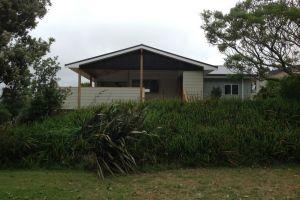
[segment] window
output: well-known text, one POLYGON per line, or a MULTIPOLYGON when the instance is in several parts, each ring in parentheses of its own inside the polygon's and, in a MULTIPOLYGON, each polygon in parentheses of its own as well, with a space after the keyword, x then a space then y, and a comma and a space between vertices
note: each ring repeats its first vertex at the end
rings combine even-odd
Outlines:
POLYGON ((225 85, 225 95, 231 95, 231 85, 225 85))
POLYGON ((97 83, 97 87, 127 87, 127 83, 125 82, 106 82, 98 81, 97 83))
POLYGON ((239 88, 238 84, 227 84, 229 85, 225 85, 225 95, 238 95, 239 93, 239 88))
POLYGON ((239 91, 238 85, 232 85, 232 94, 234 95, 238 95, 238 89, 239 91))
MULTIPOLYGON (((144 80, 143 83, 143 85, 145 89, 149 89, 150 91, 150 93, 158 93, 159 91, 159 81, 157 80, 144 80)), ((137 80, 132 80, 132 86, 135 87, 139 87, 140 85, 140 80, 139 80, 135 79, 137 80)))

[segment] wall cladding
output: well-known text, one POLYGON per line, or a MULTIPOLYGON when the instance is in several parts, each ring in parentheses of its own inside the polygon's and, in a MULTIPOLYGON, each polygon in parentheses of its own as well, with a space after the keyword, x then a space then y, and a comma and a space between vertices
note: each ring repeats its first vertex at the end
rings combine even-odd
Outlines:
POLYGON ((183 74, 183 89, 186 94, 188 98, 197 99, 203 99, 203 71, 184 71, 183 74))
MULTIPOLYGON (((82 87, 81 90, 81 107, 94 106, 98 104, 105 103, 110 103, 114 101, 136 101, 140 100, 140 90, 139 88, 129 87, 82 87)), ((65 109, 76 109, 78 105, 77 102, 78 92, 78 88, 76 87, 71 87, 70 90, 70 94, 66 99, 64 103, 62 108, 65 109)))

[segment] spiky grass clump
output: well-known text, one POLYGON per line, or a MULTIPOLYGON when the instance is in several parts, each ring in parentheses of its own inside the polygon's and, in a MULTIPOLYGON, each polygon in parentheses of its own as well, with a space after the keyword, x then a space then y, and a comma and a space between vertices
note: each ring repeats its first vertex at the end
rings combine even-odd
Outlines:
POLYGON ((116 173, 126 174, 135 171, 136 163, 132 154, 128 151, 126 143, 130 140, 137 140, 141 134, 145 133, 142 129, 144 118, 144 112, 143 107, 130 104, 125 105, 117 104, 114 104, 106 106, 102 106, 95 112, 94 116, 85 123, 77 136, 77 148, 82 154, 92 158, 96 166, 98 173, 101 178, 104 178, 105 174, 109 173, 113 175, 116 173))

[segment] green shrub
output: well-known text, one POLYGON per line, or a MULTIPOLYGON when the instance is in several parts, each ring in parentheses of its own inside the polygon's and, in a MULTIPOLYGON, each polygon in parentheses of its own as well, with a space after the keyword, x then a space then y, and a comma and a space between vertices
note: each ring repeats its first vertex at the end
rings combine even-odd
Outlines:
POLYGON ((8 109, 7 109, 3 106, 0 104, 0 125, 1 125, 11 120, 12 115, 11 114, 8 109))
POLYGON ((295 76, 286 77, 281 80, 280 85, 281 85, 280 89, 280 93, 283 98, 291 99, 295 99, 299 101, 300 101, 300 76, 298 75, 293 75, 295 76))
POLYGON ((222 94, 222 91, 220 87, 213 87, 212 91, 211 92, 211 96, 210 94, 211 98, 216 99, 217 99, 221 98, 222 94))
POLYGON ((42 121, 35 122, 28 124, 20 124, 17 126, 9 127, 4 131, 0 131, 0 166, 4 167, 76 167, 81 166, 81 156, 74 154, 74 135, 79 131, 86 120, 92 117, 95 109, 81 109, 75 111, 64 113, 51 117, 46 118, 42 121))
POLYGON ((28 93, 28 89, 24 88, 22 86, 15 88, 8 87, 4 87, 3 90, 1 98, 1 103, 11 114, 14 119, 18 117, 28 106, 30 97, 29 97, 28 93))
POLYGON ((256 94, 255 99, 261 99, 276 98, 280 97, 281 84, 279 80, 267 80, 267 82, 266 86, 261 88, 257 95, 256 94))
POLYGON ((164 164, 168 163, 186 166, 221 165, 258 165, 273 164, 277 162, 299 162, 300 138, 300 104, 296 101, 285 101, 281 99, 272 99, 268 100, 252 101, 229 100, 197 102, 189 103, 183 103, 176 101, 159 101, 146 103, 147 107, 147 113, 144 125, 145 129, 150 131, 159 137, 149 138, 139 142, 133 146, 135 154, 140 165, 147 164, 164 164))
MULTIPOLYGON (((110 109, 110 105, 103 105, 99 108, 91 108, 72 111, 29 124, 25 124, 10 128, 6 132, 0 133, 0 166, 25 166, 29 167, 36 166, 44 166, 81 167, 90 166, 91 162, 96 162, 91 152, 97 152, 99 158, 109 158, 108 151, 101 151, 103 142, 109 144, 96 137, 109 135, 109 137, 123 130, 127 133, 134 129, 139 130, 145 130, 154 137, 141 134, 138 140, 126 140, 126 149, 135 159, 138 166, 176 165, 183 166, 239 166, 266 165, 280 163, 300 163, 300 102, 295 100, 285 100, 281 98, 274 98, 265 100, 246 101, 236 100, 202 101, 197 101, 190 103, 185 103, 175 100, 164 101, 160 100, 154 101, 148 101, 141 105, 132 103, 121 104, 115 111, 110 109), (103 127, 97 127, 98 123, 85 123, 92 118, 99 109, 105 113, 104 123, 107 127, 104 132, 103 127), (130 112, 142 108, 144 117, 143 123, 134 117, 136 112, 130 112), (89 144, 81 147, 77 136, 82 137, 83 144, 89 144), (85 129, 92 134, 83 134, 82 127, 90 127, 85 129), (101 157, 100 153, 107 156, 101 157), (115 122, 116 118, 121 119, 115 122), (111 119, 113 123, 108 123, 111 119)), ((113 168, 113 172, 118 171, 113 168)))
POLYGON ((31 83, 30 87, 31 91, 31 99, 29 107, 23 115, 23 121, 32 121, 40 119, 55 114, 59 110, 60 110, 67 95, 68 90, 63 89, 58 86, 58 80, 57 74, 61 67, 57 61, 57 57, 53 58, 48 58, 34 62, 32 68, 33 70, 31 83))
POLYGON ((298 75, 294 75, 292 76, 287 76, 280 80, 268 80, 266 86, 262 88, 259 92, 255 97, 257 99, 279 98, 300 100, 300 76, 298 75))
MULTIPOLYGON (((23 113, 22 117, 22 121, 34 121, 40 119, 44 117, 50 116, 58 112, 61 108, 64 100, 65 100, 66 96, 66 91, 62 89, 58 88, 58 86, 54 86, 50 85, 52 86, 45 86, 39 89, 41 90, 35 94, 32 99, 29 108, 23 113)), ((52 84, 56 85, 56 82, 52 84)))

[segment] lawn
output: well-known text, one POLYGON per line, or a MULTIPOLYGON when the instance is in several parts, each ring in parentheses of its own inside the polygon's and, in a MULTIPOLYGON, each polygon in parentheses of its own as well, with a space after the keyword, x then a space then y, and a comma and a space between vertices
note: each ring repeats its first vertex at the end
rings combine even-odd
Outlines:
POLYGON ((264 168, 207 168, 193 169, 171 170, 158 172, 144 173, 126 176, 110 177, 103 181, 98 180, 95 174, 82 171, 62 170, 0 170, 0 199, 31 199, 29 200, 80 199, 94 200, 99 199, 300 199, 300 166, 290 166, 288 167, 264 168))

